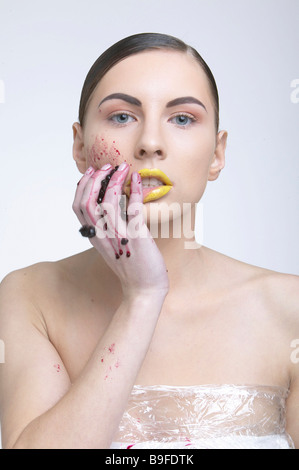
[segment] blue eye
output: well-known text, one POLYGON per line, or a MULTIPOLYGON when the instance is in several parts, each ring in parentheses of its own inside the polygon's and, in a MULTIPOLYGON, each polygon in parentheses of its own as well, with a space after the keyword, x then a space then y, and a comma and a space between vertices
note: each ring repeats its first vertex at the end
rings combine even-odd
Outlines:
POLYGON ((118 124, 125 124, 134 120, 134 118, 128 114, 126 113, 121 113, 113 115, 110 119, 112 119, 110 120, 118 124))
POLYGON ((193 123, 196 120, 192 117, 184 114, 181 114, 176 116, 171 120, 174 120, 175 124, 180 126, 183 127, 187 126, 193 123))

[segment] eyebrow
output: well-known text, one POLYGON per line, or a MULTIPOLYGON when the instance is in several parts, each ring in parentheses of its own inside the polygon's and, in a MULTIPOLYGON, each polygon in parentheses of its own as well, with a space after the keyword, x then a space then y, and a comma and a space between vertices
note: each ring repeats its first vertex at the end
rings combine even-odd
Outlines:
POLYGON ((134 97, 123 93, 113 93, 104 98, 100 103, 99 106, 101 106, 101 104, 108 100, 118 99, 122 100, 139 107, 142 105, 141 101, 134 97))
MULTIPOLYGON (((142 104, 140 100, 130 95, 129 95, 122 93, 113 93, 104 98, 100 103, 99 106, 106 101, 116 99, 122 100, 129 103, 139 107, 143 105, 142 104)), ((180 97, 175 99, 168 102, 166 106, 167 108, 172 107, 183 104, 191 103, 192 104, 196 104, 202 107, 207 111, 206 107, 205 106, 201 101, 194 97, 190 96, 185 96, 187 97, 180 97)))
POLYGON ((185 96, 187 97, 183 97, 177 98, 167 103, 166 107, 168 108, 171 107, 183 104, 192 103, 197 104, 201 106, 207 111, 206 107, 204 105, 201 101, 194 97, 190 96, 185 96))

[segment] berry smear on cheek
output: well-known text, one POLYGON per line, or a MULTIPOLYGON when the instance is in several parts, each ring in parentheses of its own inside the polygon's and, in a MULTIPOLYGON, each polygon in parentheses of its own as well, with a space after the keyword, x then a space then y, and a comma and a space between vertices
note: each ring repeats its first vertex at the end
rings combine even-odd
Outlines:
POLYGON ((107 163, 109 163, 114 166, 118 165, 121 162, 126 161, 121 154, 114 140, 110 145, 103 137, 96 136, 95 140, 90 149, 88 149, 89 159, 91 166, 100 167, 107 163))

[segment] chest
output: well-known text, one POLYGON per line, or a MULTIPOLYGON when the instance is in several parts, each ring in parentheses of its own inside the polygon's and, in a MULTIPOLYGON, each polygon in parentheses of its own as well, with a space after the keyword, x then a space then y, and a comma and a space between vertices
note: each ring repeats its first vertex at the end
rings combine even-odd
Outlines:
MULTIPOLYGON (((201 305, 195 302, 188 304, 188 310, 184 311, 180 308, 168 307, 163 308, 145 359, 136 379, 137 384, 154 384, 185 385, 217 383, 288 385, 288 377, 285 365, 287 359, 282 352, 282 344, 280 332, 273 324, 267 313, 261 310, 254 313, 243 307, 230 304, 201 305)), ((55 344, 73 381, 78 377, 100 339, 104 334, 118 305, 116 298, 113 304, 103 305, 89 299, 68 310, 64 310, 55 334, 55 344)))
POLYGON ((254 316, 240 312, 226 311, 221 312, 215 311, 211 313, 176 323, 168 324, 162 320, 156 331, 136 383, 143 384, 158 384, 165 383, 174 385, 181 384, 187 385, 217 383, 233 383, 238 384, 263 383, 287 385, 288 376, 280 372, 287 369, 283 365, 287 359, 282 352, 280 335, 267 318, 257 320, 254 316))

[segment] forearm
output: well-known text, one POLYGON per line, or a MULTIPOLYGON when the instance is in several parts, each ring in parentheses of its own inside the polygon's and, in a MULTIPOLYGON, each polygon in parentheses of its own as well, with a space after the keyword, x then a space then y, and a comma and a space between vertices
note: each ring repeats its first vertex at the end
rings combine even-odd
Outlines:
POLYGON ((133 300, 123 302, 115 313, 111 322, 79 377, 64 396, 49 410, 34 420, 27 426, 19 437, 14 447, 19 448, 109 448, 126 406, 128 398, 149 347, 164 300, 165 296, 159 294, 159 296, 137 297, 133 300))

